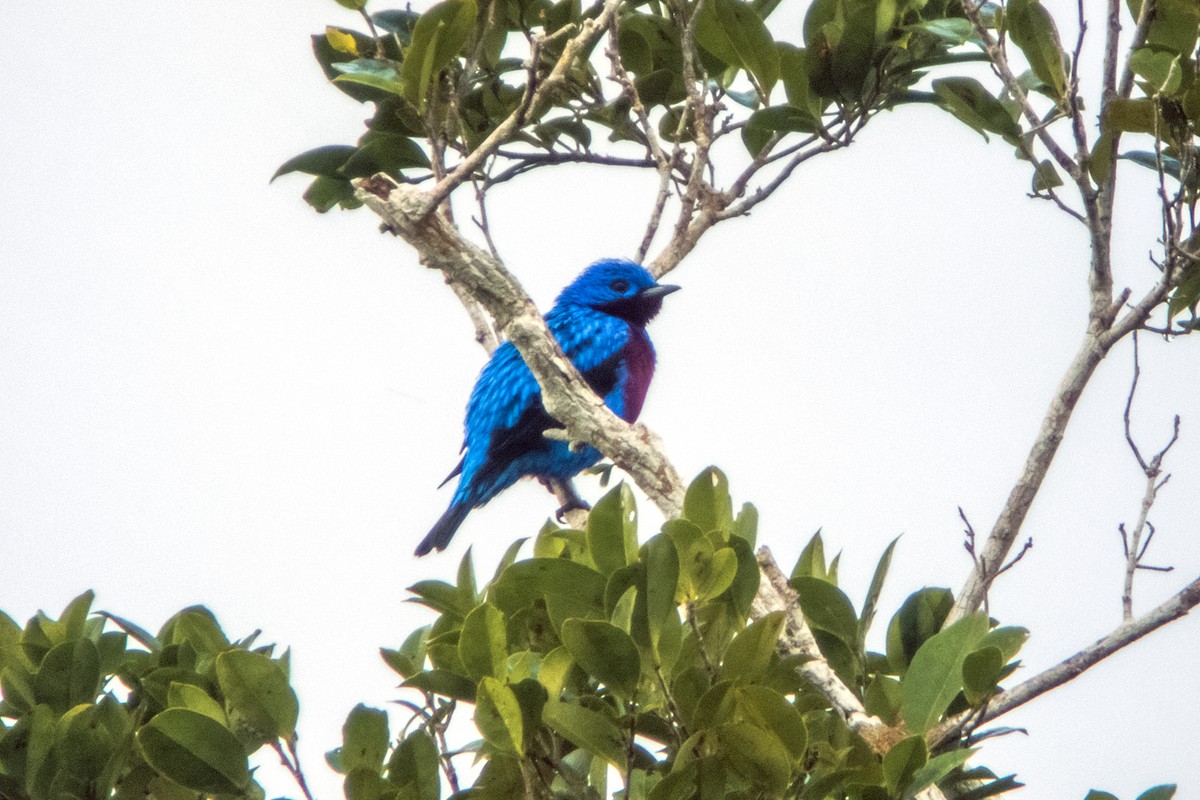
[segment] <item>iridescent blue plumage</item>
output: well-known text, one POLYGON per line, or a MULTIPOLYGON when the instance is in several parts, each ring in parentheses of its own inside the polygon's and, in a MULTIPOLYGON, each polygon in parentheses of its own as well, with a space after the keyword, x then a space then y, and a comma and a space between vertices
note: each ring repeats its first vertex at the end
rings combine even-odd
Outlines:
MULTIPOLYGON (((567 480, 598 461, 601 453, 587 445, 573 452, 566 442, 546 438, 543 432, 552 427, 562 427, 543 410, 539 385, 513 345, 506 342, 496 349, 478 378, 468 403, 465 426, 464 457, 446 481, 460 474, 458 486, 446 512, 416 549, 417 556, 445 548, 469 511, 484 504, 524 476, 567 480)), ((609 408, 627 422, 634 422, 640 413, 654 369, 655 353, 644 327, 658 313, 663 297, 679 287, 658 284, 647 270, 630 261, 611 259, 595 262, 563 291, 546 317, 547 326, 567 356, 609 408)))

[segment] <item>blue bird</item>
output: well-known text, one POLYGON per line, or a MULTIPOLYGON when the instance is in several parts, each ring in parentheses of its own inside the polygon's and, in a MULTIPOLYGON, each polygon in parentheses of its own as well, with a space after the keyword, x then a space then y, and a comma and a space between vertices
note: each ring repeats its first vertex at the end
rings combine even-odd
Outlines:
MULTIPOLYGON (((448 508, 415 550, 418 557, 446 547, 469 512, 481 506, 526 475, 545 479, 569 479, 598 461, 602 453, 587 445, 572 451, 568 443, 543 436, 548 429, 563 427, 544 410, 538 383, 512 343, 506 342, 496 349, 478 377, 467 406, 463 458, 442 484, 460 475, 459 483, 448 508)), ((655 366, 655 352, 644 327, 660 310, 663 297, 680 287, 658 283, 646 269, 628 260, 606 259, 595 262, 562 291, 545 319, 551 334, 594 391, 617 416, 632 424, 640 413, 655 366)))

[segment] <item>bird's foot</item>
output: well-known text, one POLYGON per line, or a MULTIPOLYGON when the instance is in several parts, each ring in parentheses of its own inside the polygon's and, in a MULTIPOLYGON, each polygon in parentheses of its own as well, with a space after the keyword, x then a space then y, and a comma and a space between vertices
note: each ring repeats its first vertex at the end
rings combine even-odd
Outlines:
POLYGON ((575 497, 555 511, 555 518, 561 524, 567 524, 566 515, 575 510, 591 511, 591 507, 588 503, 577 497, 575 497))

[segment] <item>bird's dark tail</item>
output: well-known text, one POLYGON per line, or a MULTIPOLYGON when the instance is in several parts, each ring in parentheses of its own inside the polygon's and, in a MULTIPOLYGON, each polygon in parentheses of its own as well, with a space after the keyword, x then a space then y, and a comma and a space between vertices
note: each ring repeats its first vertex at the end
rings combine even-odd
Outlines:
POLYGON ((415 556, 424 556, 434 549, 440 551, 446 548, 472 507, 466 503, 460 504, 452 503, 417 547, 415 552, 415 556))

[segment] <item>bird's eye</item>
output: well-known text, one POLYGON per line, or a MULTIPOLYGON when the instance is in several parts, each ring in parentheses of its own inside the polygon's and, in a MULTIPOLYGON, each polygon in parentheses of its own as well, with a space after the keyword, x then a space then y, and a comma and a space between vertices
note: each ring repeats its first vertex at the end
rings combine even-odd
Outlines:
POLYGON ((629 282, 623 279, 617 279, 610 284, 610 288, 615 292, 623 294, 629 289, 629 282))

